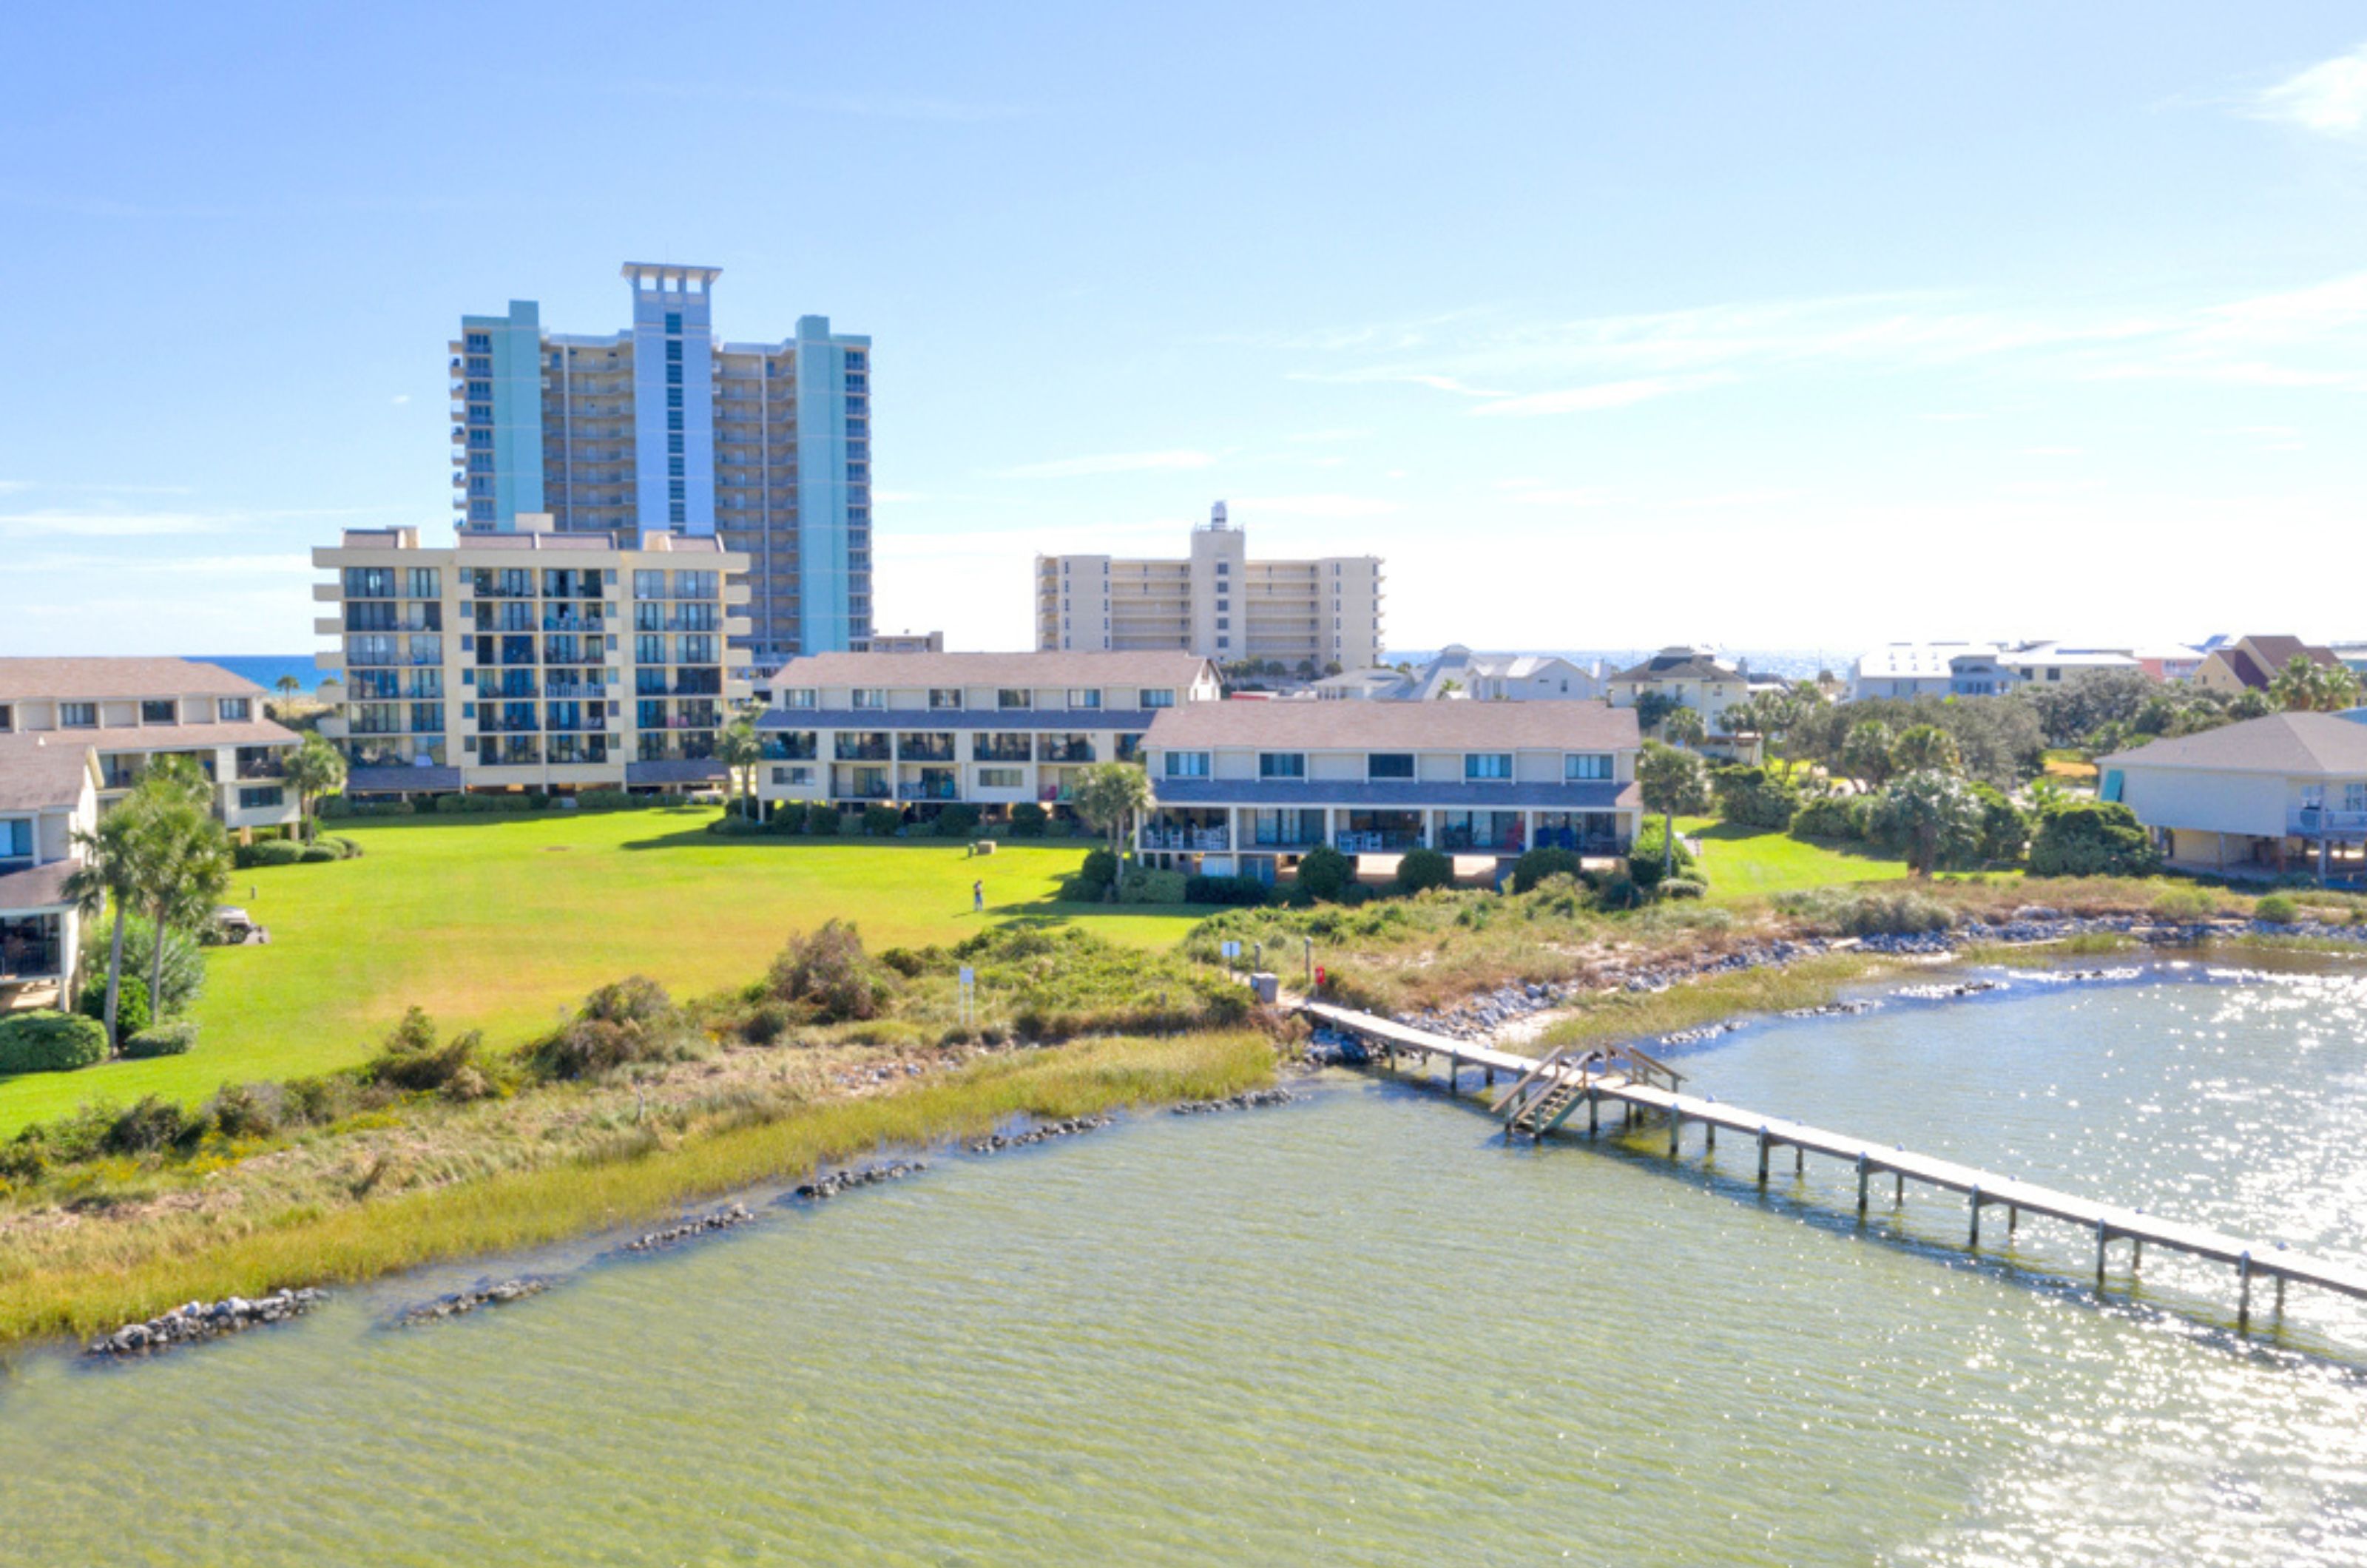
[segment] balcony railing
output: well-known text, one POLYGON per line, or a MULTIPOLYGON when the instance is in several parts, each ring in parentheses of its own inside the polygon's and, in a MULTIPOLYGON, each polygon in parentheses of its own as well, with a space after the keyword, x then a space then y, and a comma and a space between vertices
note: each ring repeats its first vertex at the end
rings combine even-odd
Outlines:
POLYGON ((765 761, 809 761, 816 760, 819 748, 815 738, 810 734, 789 736, 768 736, 763 742, 763 755, 765 761))
POLYGON ((1396 852, 1422 847, 1423 836, 1420 831, 1408 829, 1385 830, 1344 830, 1336 835, 1336 847, 1344 853, 1396 852))
POLYGON ((953 762, 956 759, 954 747, 950 738, 926 741, 906 736, 898 742, 897 750, 899 760, 909 762, 953 762))
POLYGON ((236 765, 235 777, 241 781, 259 781, 284 778, 286 771, 283 761, 276 757, 266 761, 242 761, 236 765))
POLYGON ((1047 763, 1092 763, 1094 760, 1093 749, 1089 742, 1080 741, 1057 742, 1048 739, 1042 750, 1040 760, 1047 763))
POLYGON ((1147 827, 1142 832, 1142 847, 1148 850, 1191 852, 1224 852, 1229 849, 1229 831, 1221 828, 1193 829, 1189 828, 1159 829, 1147 827))
POLYGON ((900 781, 897 792, 900 798, 910 800, 931 800, 948 801, 959 799, 958 782, 950 779, 900 781))
POLYGON ((885 761, 889 760, 889 748, 885 741, 855 742, 842 738, 835 741, 833 756, 837 761, 885 761))
POLYGON ((980 762, 1010 763, 1025 763, 1032 760, 1032 745, 1026 738, 982 737, 973 738, 972 761, 980 762))
POLYGON ((2367 812, 2317 807, 2300 807, 2292 812, 2289 818, 2289 831, 2304 835, 2367 833, 2367 812))
POLYGON ((57 977, 62 975, 63 944, 53 939, 27 940, 20 938, 0 938, 0 979, 14 981, 57 977))
POLYGON ((838 796, 844 798, 884 800, 889 798, 890 791, 884 781, 864 780, 851 783, 845 787, 832 792, 838 796))

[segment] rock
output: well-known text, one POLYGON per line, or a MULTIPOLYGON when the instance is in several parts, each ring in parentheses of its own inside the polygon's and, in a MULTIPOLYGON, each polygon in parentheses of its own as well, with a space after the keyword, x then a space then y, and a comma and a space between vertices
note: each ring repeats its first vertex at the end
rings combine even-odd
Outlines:
POLYGON ((1072 1118, 1035 1126, 1025 1132, 1012 1134, 996 1134, 969 1144, 969 1151, 974 1154, 990 1155, 1012 1148, 1027 1146, 1058 1138, 1075 1135, 1112 1125, 1114 1119, 1104 1115, 1072 1118))
POLYGON ((695 1236, 732 1227, 753 1220, 756 1215, 743 1204, 735 1202, 709 1213, 644 1235, 620 1248, 625 1253, 634 1253, 651 1251, 695 1236))
POLYGON ((505 1304, 544 1292, 554 1282, 542 1277, 521 1277, 442 1296, 398 1313, 393 1321, 396 1326, 412 1326, 465 1314, 484 1307, 505 1304))
POLYGON ((1171 1114, 1186 1115, 1254 1109, 1292 1103, 1298 1098, 1288 1090, 1278 1087, 1249 1091, 1222 1100, 1186 1101, 1170 1107, 1171 1114))
POLYGON ((928 1168, 923 1161, 900 1161, 856 1170, 843 1170, 830 1173, 799 1185, 790 1194, 792 1198, 818 1201, 832 1198, 855 1188, 900 1179, 928 1168))
POLYGON ((113 1334, 94 1338, 85 1348, 94 1357, 143 1354, 288 1319, 311 1309, 328 1299, 326 1292, 309 1287, 298 1290, 284 1289, 258 1301, 233 1296, 213 1303, 191 1301, 143 1324, 127 1324, 113 1334))

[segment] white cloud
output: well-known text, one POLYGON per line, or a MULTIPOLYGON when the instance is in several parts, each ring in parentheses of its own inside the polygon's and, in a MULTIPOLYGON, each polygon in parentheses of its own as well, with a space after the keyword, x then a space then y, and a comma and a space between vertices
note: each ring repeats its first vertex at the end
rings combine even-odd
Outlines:
POLYGON ((1287 378, 1299 381, 1358 384, 1394 383, 1416 385, 1461 396, 1483 399, 1506 397, 1506 392, 1472 386, 1452 376, 1405 368, 1376 367, 1343 372, 1293 372, 1287 378))
POLYGON ((1360 428, 1343 428, 1320 430, 1293 434, 1285 438, 1294 443, 1326 443, 1362 439, 1374 434, 1371 430, 1360 428))
POLYGON ((411 394, 394 394, 391 400, 391 404, 398 406, 406 405, 412 400, 411 394))
POLYGON ((1265 514, 1336 519, 1376 516, 1400 510, 1398 502, 1383 499, 1336 493, 1305 494, 1240 498, 1229 502, 1236 518, 1252 523, 1260 513, 1265 514))
POLYGON ((2346 138, 2367 135, 2367 44, 2352 51, 2313 66, 2260 94, 2254 109, 2261 117, 2284 121, 2321 134, 2346 138))
POLYGON ((996 477, 1023 479, 1064 478, 1129 472, 1200 469, 1215 465, 1215 456, 1197 450, 1183 449, 1138 453, 1094 455, 1023 465, 1001 470, 996 477))
POLYGON ((1584 507, 1608 505, 1615 500, 1615 492, 1605 487, 1578 488, 1550 488, 1534 487, 1532 481, 1500 481, 1499 488, 1510 491, 1504 499, 1521 504, 1584 507))
POLYGON ((24 513, 0 513, 0 535, 23 538, 43 537, 119 538, 194 535, 220 532, 230 525, 227 519, 186 513, 164 512, 82 512, 53 508, 24 513))
POLYGON ((1591 412, 1625 406, 1730 381, 1733 376, 1721 374, 1637 378, 1516 397, 1506 397, 1482 404, 1469 412, 1476 415, 1518 417, 1591 412))

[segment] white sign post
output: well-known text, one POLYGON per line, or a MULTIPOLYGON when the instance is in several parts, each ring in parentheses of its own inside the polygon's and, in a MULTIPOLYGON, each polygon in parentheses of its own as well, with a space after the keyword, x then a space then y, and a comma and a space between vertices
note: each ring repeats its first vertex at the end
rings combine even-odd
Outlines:
POLYGON ((974 1029, 976 1025, 975 987, 974 968, 966 964, 959 967, 958 976, 959 984, 958 1001, 960 1024, 967 1029, 974 1029))

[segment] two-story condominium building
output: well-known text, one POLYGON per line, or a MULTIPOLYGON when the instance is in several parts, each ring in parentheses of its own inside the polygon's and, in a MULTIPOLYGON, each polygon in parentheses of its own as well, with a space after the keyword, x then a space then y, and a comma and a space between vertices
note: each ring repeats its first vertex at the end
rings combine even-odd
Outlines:
POLYGON ((2327 713, 2288 712, 2160 741, 2098 760, 2100 797, 2127 804, 2173 863, 2206 870, 2309 868, 2357 876, 2367 858, 2367 723, 2327 713))
POLYGON ((933 817, 949 802, 975 804, 988 818, 1002 818, 1014 805, 1033 802, 1066 818, 1078 771, 1097 762, 1134 760, 1155 716, 1178 709, 1215 705, 1222 691, 1214 665, 1187 652, 828 653, 790 661, 773 678, 771 704, 757 723, 764 746, 758 783, 762 799, 856 806, 895 805, 914 821, 933 817))
POLYGON ((91 829, 96 822, 99 773, 96 749, 61 733, 0 733, 0 1013, 20 1007, 61 1006, 69 990, 78 954, 80 916, 64 886, 80 862, 74 834, 91 829))
POLYGON ((749 686, 727 673, 726 639, 744 633, 744 560, 710 536, 556 534, 545 518, 519 515, 515 532, 461 534, 453 547, 422 547, 415 527, 345 531, 338 547, 316 548, 313 564, 329 574, 314 593, 334 610, 315 625, 335 646, 316 660, 343 683, 342 710, 321 726, 349 757, 348 794, 359 795, 483 790, 570 791, 596 786, 677 790, 721 782, 715 740, 749 686))
POLYGON ((1635 712, 1586 702, 1461 703, 1228 703, 1178 708, 1157 716, 1142 746, 1156 803, 1140 826, 1137 846, 1152 865, 1271 878, 1292 870, 1308 850, 1326 842, 1351 855, 1395 855, 1421 846, 1467 855, 1516 856, 1531 847, 1552 846, 1601 854, 1617 853, 1634 840, 1640 804, 1634 771, 1640 742, 1635 712))
POLYGON ((282 782, 286 754, 300 743, 300 736, 266 717, 263 688, 218 666, 176 658, 0 658, 0 734, 46 736, 54 743, 84 748, 95 753, 98 773, 98 806, 103 810, 132 788, 153 758, 177 755, 193 761, 214 786, 214 814, 230 829, 277 829, 297 822, 300 803, 282 782))
POLYGON ((1154 559, 1091 555, 1038 556, 1036 566, 1036 646, 1044 650, 1183 650, 1229 665, 1254 661, 1312 676, 1376 665, 1382 649, 1380 558, 1367 555, 1289 560, 1249 558, 1244 534, 1229 525, 1225 503, 1218 502, 1208 523, 1194 529, 1188 558, 1154 559))
POLYGON ((1675 644, 1662 649, 1642 663, 1607 677, 1607 693, 1614 706, 1633 709, 1647 692, 1657 692, 1702 714, 1707 732, 1705 749, 1747 761, 1757 760, 1759 738, 1731 734, 1724 719, 1727 709, 1750 696, 1750 678, 1746 671, 1719 663, 1710 649, 1675 644))

